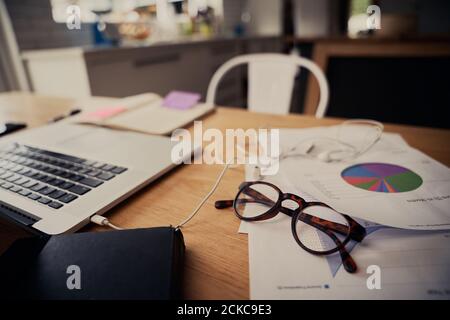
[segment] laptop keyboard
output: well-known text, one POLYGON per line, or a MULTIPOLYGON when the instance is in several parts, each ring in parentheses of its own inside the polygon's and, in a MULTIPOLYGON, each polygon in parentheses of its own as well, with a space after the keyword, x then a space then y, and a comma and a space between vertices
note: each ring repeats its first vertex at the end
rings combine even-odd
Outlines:
POLYGON ((127 170, 127 168, 112 165, 106 163, 98 162, 19 144, 14 144, 0 149, 0 188, 16 193, 31 200, 54 209, 59 209, 83 196, 92 190, 101 186, 127 170))

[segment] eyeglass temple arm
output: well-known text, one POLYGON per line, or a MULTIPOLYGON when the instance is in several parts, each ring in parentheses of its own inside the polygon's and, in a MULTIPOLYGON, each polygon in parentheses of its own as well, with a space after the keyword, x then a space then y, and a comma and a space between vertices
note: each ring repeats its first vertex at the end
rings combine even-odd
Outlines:
MULTIPOLYGON (((323 219, 304 213, 306 219, 309 219, 316 224, 320 225, 339 233, 346 235, 348 232, 348 228, 350 229, 350 238, 355 241, 360 242, 365 238, 366 234, 366 229, 348 215, 342 214, 349 222, 350 224, 348 227, 342 224, 330 221, 323 219)), ((307 207, 316 206, 321 206, 326 207, 332 209, 331 207, 321 202, 307 202, 306 205, 307 207)))
MULTIPOLYGON (((329 236, 335 243, 339 249, 340 256, 344 267, 347 272, 352 273, 356 272, 357 268, 357 266, 355 262, 342 243, 330 229, 319 224, 315 224, 314 226, 321 231, 329 236)), ((301 214, 300 212, 300 220, 304 221, 301 217, 303 215, 307 215, 306 213, 302 212, 301 214)), ((304 218, 306 223, 309 218, 304 218)), ((315 218, 317 217, 312 217, 315 218)))

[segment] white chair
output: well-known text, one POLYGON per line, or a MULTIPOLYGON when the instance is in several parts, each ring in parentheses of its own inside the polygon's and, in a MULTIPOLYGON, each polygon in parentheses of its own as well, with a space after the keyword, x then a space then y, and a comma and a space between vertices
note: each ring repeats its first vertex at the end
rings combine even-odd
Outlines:
POLYGON ((206 102, 214 105, 217 88, 222 78, 230 69, 243 64, 249 64, 248 75, 249 82, 248 89, 248 109, 252 111, 262 112, 276 114, 288 114, 290 107, 295 77, 299 67, 304 67, 310 71, 315 76, 318 81, 320 92, 320 98, 316 113, 316 118, 321 118, 325 115, 329 98, 329 90, 328 83, 321 69, 312 61, 301 57, 281 54, 251 54, 249 55, 244 55, 233 58, 225 63, 216 71, 211 80, 208 88, 206 102))

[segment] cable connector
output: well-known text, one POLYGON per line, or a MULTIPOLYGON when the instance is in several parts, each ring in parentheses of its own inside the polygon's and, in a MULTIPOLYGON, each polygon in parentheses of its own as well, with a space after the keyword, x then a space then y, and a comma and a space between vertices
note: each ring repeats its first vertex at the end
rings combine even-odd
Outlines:
POLYGON ((115 230, 123 230, 122 228, 118 227, 113 224, 105 217, 99 215, 95 215, 90 218, 90 220, 91 222, 100 226, 107 227, 109 227, 115 230))

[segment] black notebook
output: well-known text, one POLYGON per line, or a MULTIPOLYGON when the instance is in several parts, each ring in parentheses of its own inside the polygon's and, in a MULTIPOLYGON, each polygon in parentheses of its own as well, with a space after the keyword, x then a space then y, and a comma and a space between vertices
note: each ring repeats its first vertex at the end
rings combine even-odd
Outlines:
POLYGON ((181 286, 185 245, 181 231, 168 227, 157 228, 60 235, 49 237, 37 237, 18 240, 0 257, 0 297, 8 299, 30 299, 97 300, 141 300, 156 299, 160 300, 181 298, 181 286))

